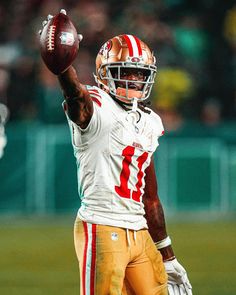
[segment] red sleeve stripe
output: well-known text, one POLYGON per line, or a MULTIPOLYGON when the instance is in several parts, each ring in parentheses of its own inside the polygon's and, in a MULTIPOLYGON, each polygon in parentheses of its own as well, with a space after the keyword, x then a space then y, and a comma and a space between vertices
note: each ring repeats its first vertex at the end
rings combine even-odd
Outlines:
POLYGON ((96 103, 97 103, 97 104, 100 108, 102 104, 101 103, 98 98, 97 98, 93 96, 91 96, 92 100, 96 103))
POLYGON ((101 101, 102 97, 101 96, 99 93, 99 91, 95 89, 90 89, 89 92, 91 97, 94 102, 98 104, 98 106, 102 107, 101 106, 102 104, 101 101))
POLYGON ((92 97, 95 97, 100 100, 102 100, 102 97, 98 94, 94 93, 90 93, 91 98, 92 97))
POLYGON ((140 40, 136 37, 132 35, 124 35, 125 40, 128 46, 129 52, 129 54, 132 58, 132 56, 136 56, 137 57, 142 55, 142 52, 140 40))
POLYGON ((98 94, 96 95, 100 96, 99 91, 95 89, 91 89, 87 91, 91 94, 98 94))

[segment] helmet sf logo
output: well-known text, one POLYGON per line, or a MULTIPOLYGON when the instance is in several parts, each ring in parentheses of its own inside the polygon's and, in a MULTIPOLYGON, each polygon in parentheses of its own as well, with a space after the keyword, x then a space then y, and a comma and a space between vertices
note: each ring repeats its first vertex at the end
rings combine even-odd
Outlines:
POLYGON ((101 48, 99 52, 99 54, 103 55, 105 57, 103 58, 108 58, 109 54, 110 49, 111 51, 112 45, 112 41, 110 40, 106 42, 101 48))

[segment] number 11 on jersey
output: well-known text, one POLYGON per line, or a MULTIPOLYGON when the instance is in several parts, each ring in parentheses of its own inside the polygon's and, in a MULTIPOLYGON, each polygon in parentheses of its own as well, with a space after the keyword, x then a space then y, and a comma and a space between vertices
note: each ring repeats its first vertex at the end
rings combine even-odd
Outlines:
POLYGON ((131 198, 135 201, 140 202, 141 192, 141 188, 143 184, 143 181, 144 173, 142 170, 143 165, 147 159, 149 153, 145 152, 139 156, 136 160, 138 162, 138 166, 137 181, 135 187, 136 189, 131 192, 131 190, 128 186, 130 175, 130 163, 131 165, 133 158, 132 160, 135 151, 135 147, 129 146, 128 146, 123 150, 122 155, 124 158, 122 162, 122 168, 120 176, 120 184, 119 186, 115 186, 115 190, 117 194, 121 197, 126 198, 131 198))

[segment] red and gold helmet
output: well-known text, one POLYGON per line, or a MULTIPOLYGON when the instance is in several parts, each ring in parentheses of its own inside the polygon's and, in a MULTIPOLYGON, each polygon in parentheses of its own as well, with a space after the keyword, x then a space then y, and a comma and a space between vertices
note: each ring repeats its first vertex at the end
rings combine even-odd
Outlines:
POLYGON ((154 81, 156 73, 156 60, 153 54, 147 45, 135 36, 131 35, 120 35, 114 37, 106 42, 101 48, 96 59, 96 72, 95 79, 99 87, 103 89, 121 101, 126 103, 130 103, 136 98, 138 102, 144 100, 149 97, 154 81), (142 71, 145 75, 144 79, 135 81, 142 85, 141 90, 130 89, 129 84, 133 81, 122 79, 121 72, 126 70, 142 71), (122 87, 120 86, 122 81, 122 87))

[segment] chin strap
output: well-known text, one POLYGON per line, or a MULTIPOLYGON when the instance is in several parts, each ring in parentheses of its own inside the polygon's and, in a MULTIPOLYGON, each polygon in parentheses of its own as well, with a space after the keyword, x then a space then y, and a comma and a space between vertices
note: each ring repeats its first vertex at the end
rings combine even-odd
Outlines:
POLYGON ((134 96, 132 103, 133 101, 132 110, 130 111, 135 112, 136 112, 138 108, 138 99, 135 97, 134 96))
POLYGON ((138 112, 137 113, 138 105, 138 100, 135 96, 132 101, 132 107, 130 111, 128 111, 127 120, 133 124, 134 125, 136 125, 137 121, 138 121, 140 116, 138 112))

